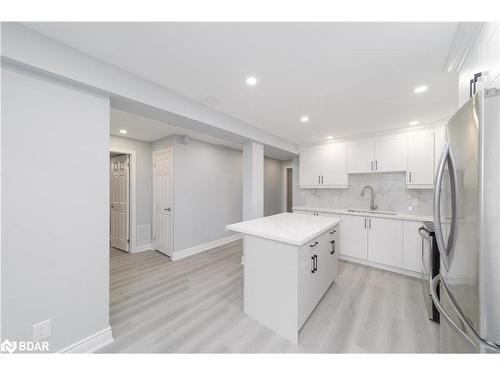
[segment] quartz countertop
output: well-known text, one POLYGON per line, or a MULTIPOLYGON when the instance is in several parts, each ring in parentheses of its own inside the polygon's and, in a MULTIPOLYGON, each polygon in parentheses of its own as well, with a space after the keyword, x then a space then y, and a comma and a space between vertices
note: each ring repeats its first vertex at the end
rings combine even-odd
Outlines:
POLYGON ((384 211, 364 212, 353 212, 346 209, 327 208, 323 207, 301 206, 296 206, 292 208, 293 210, 310 211, 339 214, 344 215, 350 215, 370 217, 378 217, 382 218, 415 221, 423 222, 428 221, 433 221, 433 216, 417 215, 402 213, 395 212, 393 213, 384 213, 384 211))
POLYGON ((279 214, 227 225, 225 230, 229 230, 255 236, 299 246, 304 244, 326 231, 334 227, 340 223, 341 219, 324 216, 315 216, 306 214, 290 213, 279 214))

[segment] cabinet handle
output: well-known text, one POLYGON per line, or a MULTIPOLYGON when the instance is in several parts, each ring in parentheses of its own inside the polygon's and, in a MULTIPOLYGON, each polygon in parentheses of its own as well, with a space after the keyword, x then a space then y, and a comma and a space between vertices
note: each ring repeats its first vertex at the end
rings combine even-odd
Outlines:
POLYGON ((321 184, 321 176, 318 176, 318 184, 321 184))
POLYGON ((331 236, 332 235, 336 233, 336 230, 331 230, 333 231, 330 231, 331 236))
POLYGON ((376 160, 375 163, 375 170, 378 170, 378 160, 376 160))
POLYGON ((364 227, 366 230, 367 226, 367 220, 368 219, 364 218, 364 227))
POLYGON ((316 246, 316 244, 317 246, 319 242, 317 241, 316 240, 314 244, 310 244, 311 249, 312 248, 316 246))
POLYGON ((373 161, 371 161, 371 171, 373 171, 373 161))
POLYGON ((369 220, 369 229, 371 229, 371 217, 369 220))
POLYGON ((311 264, 312 268, 311 270, 311 273, 315 273, 314 258, 315 260, 314 256, 311 256, 311 262, 312 260, 311 264))
POLYGON ((412 181, 412 175, 410 170, 409 175, 409 183, 413 182, 412 181))
POLYGON ((321 179, 321 184, 324 184, 324 177, 322 174, 321 179))
POLYGON ((331 249, 330 254, 334 255, 332 254, 334 254, 336 249, 335 248, 336 245, 335 240, 333 240, 329 243, 331 243, 331 249))
POLYGON ((314 255, 314 265, 315 263, 314 267, 315 273, 318 269, 318 266, 317 268, 318 263, 317 258, 318 260, 317 255, 314 255))

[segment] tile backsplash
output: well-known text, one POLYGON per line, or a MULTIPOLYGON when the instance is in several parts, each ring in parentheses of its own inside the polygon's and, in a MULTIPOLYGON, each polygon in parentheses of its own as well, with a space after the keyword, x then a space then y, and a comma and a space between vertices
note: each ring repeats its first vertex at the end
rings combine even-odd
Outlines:
POLYGON ((420 190, 410 189, 406 189, 406 177, 405 173, 386 173, 382 174, 353 174, 349 175, 349 183, 350 187, 346 189, 299 189, 299 199, 300 205, 305 205, 315 207, 323 207, 345 209, 351 208, 358 209, 369 209, 370 205, 370 194, 368 190, 363 197, 360 195, 362 188, 366 185, 370 185, 374 189, 375 195, 375 202, 378 206, 378 210, 387 211, 394 211, 402 213, 424 215, 432 215, 433 194, 431 189, 424 189, 420 190))

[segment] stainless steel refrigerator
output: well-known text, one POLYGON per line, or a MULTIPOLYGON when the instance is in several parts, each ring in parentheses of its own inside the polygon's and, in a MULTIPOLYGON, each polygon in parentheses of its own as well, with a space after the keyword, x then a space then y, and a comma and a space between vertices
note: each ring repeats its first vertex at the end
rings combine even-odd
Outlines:
POLYGON ((441 315, 440 334, 440 347, 442 352, 500 352, 500 89, 480 90, 451 118, 446 127, 446 142, 436 174, 434 190, 434 225, 441 262, 440 274, 432 279, 431 286, 432 297, 441 315))

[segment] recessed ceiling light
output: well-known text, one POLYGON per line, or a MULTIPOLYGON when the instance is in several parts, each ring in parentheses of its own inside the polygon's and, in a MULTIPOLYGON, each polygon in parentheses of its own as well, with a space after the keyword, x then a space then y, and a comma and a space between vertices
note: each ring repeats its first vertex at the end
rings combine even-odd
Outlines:
POLYGON ((412 121, 411 120, 410 125, 418 125, 419 123, 419 121, 412 121))
POLYGON ((127 130, 123 129, 122 129, 118 131, 122 134, 126 134, 129 132, 127 130))
POLYGON ((309 121, 309 117, 307 116, 302 116, 300 119, 301 122, 305 123, 309 121))
POLYGON ((333 139, 333 136, 327 136, 328 141, 329 140, 333 139))
POLYGON ((424 85, 425 86, 420 86, 414 89, 414 93, 422 93, 426 91, 427 91, 428 87, 424 85))
POLYGON ((255 86, 257 83, 258 82, 256 77, 251 76, 246 78, 246 83, 250 86, 255 86))

